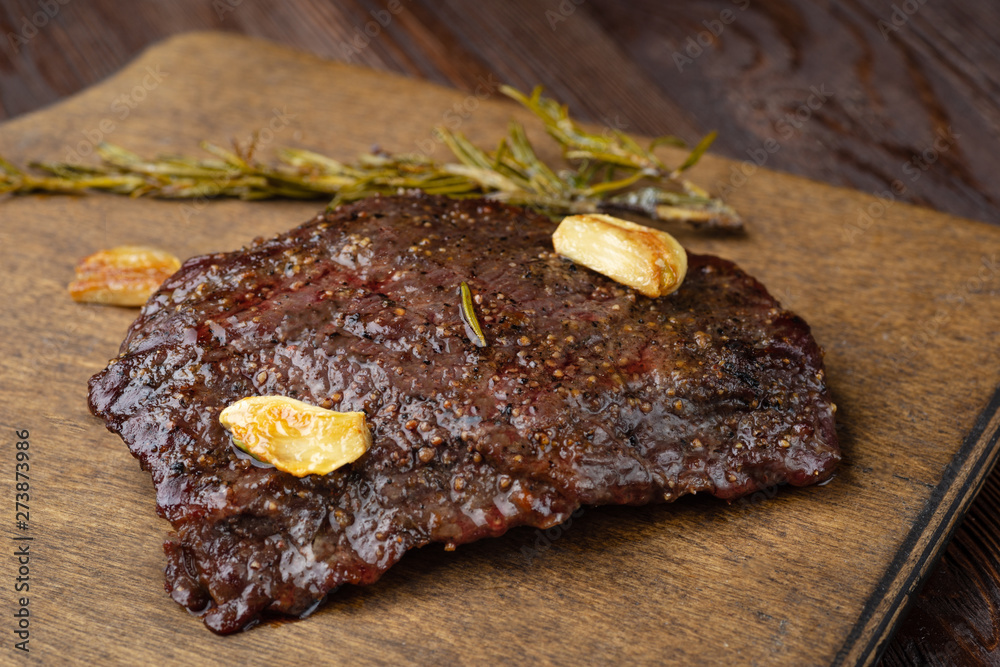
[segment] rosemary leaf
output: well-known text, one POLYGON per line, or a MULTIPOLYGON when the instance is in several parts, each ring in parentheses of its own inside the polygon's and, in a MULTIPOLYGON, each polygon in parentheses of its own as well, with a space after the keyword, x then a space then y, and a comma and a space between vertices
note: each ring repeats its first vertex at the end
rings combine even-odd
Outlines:
POLYGON ((479 347, 486 347, 486 340, 481 327, 476 316, 470 288, 466 282, 462 281, 460 285, 461 299, 461 311, 462 319, 466 326, 466 331, 472 341, 479 347))
POLYGON ((678 174, 688 169, 696 164, 701 157, 707 150, 717 137, 717 132, 713 131, 702 138, 689 155, 685 161, 676 171, 678 174))

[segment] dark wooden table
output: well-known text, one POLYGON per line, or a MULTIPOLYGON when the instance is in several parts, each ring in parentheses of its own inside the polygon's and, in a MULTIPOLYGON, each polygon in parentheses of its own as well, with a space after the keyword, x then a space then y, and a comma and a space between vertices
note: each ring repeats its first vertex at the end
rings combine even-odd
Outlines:
MULTIPOLYGON (((110 0, 3 0, 0 4, 0 119, 13 117, 54 102, 112 74, 146 46, 173 33, 197 29, 229 30, 276 41, 329 58, 399 72, 476 93, 502 80, 525 89, 540 83, 583 118, 643 134, 672 133, 692 141, 713 128, 721 131, 713 151, 834 184, 877 193, 991 223, 1000 223, 1000 44, 1000 3, 970 0, 947 3, 922 0, 628 0, 439 0, 357 0, 284 2, 260 0, 176 0, 117 2, 110 0)), ((993 473, 884 656, 884 665, 1000 663, 1000 473, 993 473)), ((708 185, 725 192, 726 182, 708 185)))

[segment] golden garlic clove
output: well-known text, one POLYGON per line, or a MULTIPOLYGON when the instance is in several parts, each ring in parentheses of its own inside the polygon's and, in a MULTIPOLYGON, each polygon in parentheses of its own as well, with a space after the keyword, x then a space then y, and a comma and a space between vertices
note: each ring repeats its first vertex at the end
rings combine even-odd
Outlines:
POLYGON ((272 464, 279 470, 301 477, 311 474, 324 475, 360 458, 371 446, 372 438, 362 412, 335 412, 282 396, 261 396, 244 398, 231 404, 220 413, 219 421, 231 434, 237 446, 261 460, 272 464))
POLYGON ((557 253, 634 289, 646 296, 657 297, 669 294, 679 288, 687 272, 687 255, 683 247, 669 234, 629 221, 602 214, 585 214, 565 217, 553 235, 553 243, 557 253))
POLYGON ((80 261, 75 270, 75 279, 67 286, 74 301, 123 306, 142 306, 159 287, 165 279, 177 271, 181 265, 180 260, 172 254, 152 248, 135 246, 122 246, 94 253, 80 261))

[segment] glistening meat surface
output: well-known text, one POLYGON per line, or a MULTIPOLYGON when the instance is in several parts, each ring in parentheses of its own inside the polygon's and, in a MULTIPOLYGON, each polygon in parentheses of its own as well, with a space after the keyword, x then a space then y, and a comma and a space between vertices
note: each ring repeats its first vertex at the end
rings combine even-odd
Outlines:
POLYGON ((553 223, 542 216, 485 201, 405 196, 368 199, 324 214, 287 233, 231 253, 192 258, 160 288, 131 327, 116 359, 90 381, 91 410, 119 434, 155 481, 158 510, 176 529, 167 541, 167 586, 177 603, 201 611, 208 628, 227 634, 245 627, 267 610, 299 614, 342 583, 371 584, 409 549, 435 541, 455 546, 524 525, 548 527, 562 522, 581 504, 666 502, 696 491, 732 499, 776 483, 809 484, 829 478, 839 457, 831 399, 824 380, 821 352, 804 321, 781 308, 760 284, 727 260, 691 254, 685 284, 671 296, 652 300, 552 253, 553 223), (295 477, 257 463, 236 449, 217 419, 225 405, 249 395, 282 395, 336 410, 365 412, 375 443, 358 461, 325 476, 295 477), (463 280, 471 287, 488 345, 478 348, 465 332, 458 289, 463 280))

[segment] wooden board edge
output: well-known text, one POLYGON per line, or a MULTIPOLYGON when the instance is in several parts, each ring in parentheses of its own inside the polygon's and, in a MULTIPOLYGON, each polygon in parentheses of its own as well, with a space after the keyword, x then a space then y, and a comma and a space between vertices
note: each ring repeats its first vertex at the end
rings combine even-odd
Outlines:
POLYGON ((948 467, 912 526, 899 550, 866 603, 854 629, 832 661, 832 665, 871 665, 879 661, 926 579, 943 554, 954 533, 1000 457, 1000 385, 979 415, 957 454, 948 467), (884 607, 888 598, 888 613, 878 613, 880 607, 884 607), (921 541, 921 537, 929 533, 930 537, 921 541), (956 491, 949 499, 949 489, 956 491))

